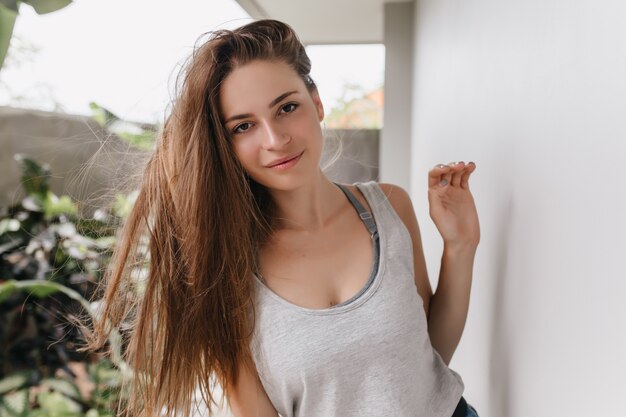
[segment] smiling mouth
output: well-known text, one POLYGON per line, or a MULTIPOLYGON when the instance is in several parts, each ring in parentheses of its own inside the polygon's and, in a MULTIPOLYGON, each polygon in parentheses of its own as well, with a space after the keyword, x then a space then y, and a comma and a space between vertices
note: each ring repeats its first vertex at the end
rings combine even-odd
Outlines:
POLYGON ((301 152, 295 156, 287 160, 267 166, 269 168, 283 169, 288 168, 296 164, 300 158, 304 151, 301 152))

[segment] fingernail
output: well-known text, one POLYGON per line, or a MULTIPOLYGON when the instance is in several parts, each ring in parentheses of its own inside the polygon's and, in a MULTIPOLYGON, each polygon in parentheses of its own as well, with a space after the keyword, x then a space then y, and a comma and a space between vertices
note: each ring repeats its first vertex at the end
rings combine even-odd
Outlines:
POLYGON ((448 183, 449 182, 445 179, 444 179, 440 181, 440 185, 442 186, 446 186, 448 183))

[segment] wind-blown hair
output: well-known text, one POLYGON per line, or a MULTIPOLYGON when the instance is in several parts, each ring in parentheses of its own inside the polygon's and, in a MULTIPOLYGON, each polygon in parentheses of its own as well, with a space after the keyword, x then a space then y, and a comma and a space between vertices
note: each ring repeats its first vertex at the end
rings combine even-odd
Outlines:
POLYGON ((223 122, 219 99, 220 85, 233 70, 253 60, 279 60, 285 62, 298 73, 311 93, 316 87, 310 76, 311 64, 304 47, 290 26, 275 20, 258 20, 236 29, 212 31, 207 41, 197 47, 179 75, 176 94, 153 153, 146 164, 135 204, 123 227, 104 282, 104 296, 100 318, 95 321, 88 348, 96 350, 104 347, 112 329, 128 322, 130 331, 125 357, 135 373, 130 388, 131 395, 126 412, 133 416, 178 415, 187 416, 191 412, 193 394, 198 388, 207 404, 215 403, 210 381, 214 375, 228 397, 228 387, 237 382, 239 365, 252 366, 249 345, 254 327, 253 288, 252 274, 258 267, 258 250, 272 232, 273 203, 266 189, 248 177, 236 157, 223 122), (133 288, 132 268, 138 261, 137 250, 143 238, 149 241, 149 267, 144 289, 138 293, 133 288))

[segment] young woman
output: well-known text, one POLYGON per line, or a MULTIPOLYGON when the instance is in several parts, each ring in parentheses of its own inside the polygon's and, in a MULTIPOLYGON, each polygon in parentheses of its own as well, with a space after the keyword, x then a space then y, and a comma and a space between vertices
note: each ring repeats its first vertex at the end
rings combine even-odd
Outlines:
POLYGON ((352 185, 332 183, 320 169, 324 110, 315 84, 309 75, 311 64, 303 46, 289 25, 273 20, 259 20, 236 29, 213 32, 210 39, 195 51, 183 74, 183 82, 153 154, 145 168, 139 196, 124 227, 109 274, 102 321, 97 325, 92 347, 102 346, 110 328, 130 318, 132 329, 126 355, 136 373, 130 405, 132 415, 189 415, 197 386, 208 405, 214 401, 212 376, 221 384, 234 416, 407 416, 441 417, 478 415, 462 398, 464 387, 461 377, 447 366, 460 340, 468 310, 473 260, 480 236, 477 212, 467 183, 475 163, 439 164, 429 172, 429 213, 445 242, 438 288, 433 295, 427 274, 418 225, 409 196, 401 187, 371 181, 352 185), (135 297, 130 275, 141 236, 149 238, 150 265, 144 291, 135 297))

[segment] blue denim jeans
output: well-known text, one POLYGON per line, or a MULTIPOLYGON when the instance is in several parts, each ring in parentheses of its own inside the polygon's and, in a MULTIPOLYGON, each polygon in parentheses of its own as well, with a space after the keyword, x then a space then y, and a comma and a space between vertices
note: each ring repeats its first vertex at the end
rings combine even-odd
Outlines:
POLYGON ((477 412, 474 407, 467 403, 467 410, 466 417, 479 417, 478 413, 477 412))

